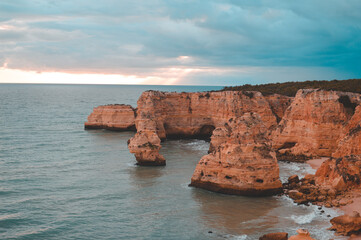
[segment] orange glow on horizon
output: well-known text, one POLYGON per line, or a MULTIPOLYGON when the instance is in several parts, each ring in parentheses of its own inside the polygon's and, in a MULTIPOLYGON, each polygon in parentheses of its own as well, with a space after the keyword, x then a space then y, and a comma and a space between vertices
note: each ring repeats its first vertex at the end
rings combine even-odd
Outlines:
POLYGON ((151 84, 168 85, 176 83, 179 79, 161 77, 155 76, 145 76, 145 77, 133 75, 113 74, 104 74, 82 73, 49 72, 45 72, 27 71, 16 69, 10 69, 6 67, 6 63, 4 66, 0 68, 0 83, 38 83, 61 84, 151 84))
MULTIPOLYGON (((168 85, 179 85, 186 80, 188 81, 199 74, 213 75, 225 75, 231 73, 241 74, 258 70, 254 67, 232 68, 193 67, 188 67, 180 66, 160 68, 154 69, 145 76, 141 75, 112 74, 90 73, 70 73, 57 71, 51 72, 42 72, 21 70, 8 68, 6 61, 0 69, 0 83, 24 83, 47 84, 107 84, 114 85, 121 84, 168 85)), ((183 59, 188 59, 188 56, 182 56, 183 59)))

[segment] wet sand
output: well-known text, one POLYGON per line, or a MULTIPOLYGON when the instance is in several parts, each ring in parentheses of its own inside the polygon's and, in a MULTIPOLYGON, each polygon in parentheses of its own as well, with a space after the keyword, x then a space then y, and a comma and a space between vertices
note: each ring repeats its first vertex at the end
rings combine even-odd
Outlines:
POLYGON ((322 164, 325 160, 330 159, 326 157, 325 158, 313 159, 306 162, 312 167, 312 168, 317 170, 322 164))

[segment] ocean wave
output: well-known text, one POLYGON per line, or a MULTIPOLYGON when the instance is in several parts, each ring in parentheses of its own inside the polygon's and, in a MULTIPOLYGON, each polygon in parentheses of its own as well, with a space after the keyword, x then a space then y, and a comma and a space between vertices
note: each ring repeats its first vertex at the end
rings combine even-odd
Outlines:
POLYGON ((296 223, 301 225, 311 223, 316 217, 317 216, 315 212, 311 212, 311 213, 304 215, 292 215, 290 218, 296 223))
POLYGON ((16 213, 14 214, 3 215, 1 216, 0 214, 0 221, 4 221, 6 220, 19 218, 20 214, 16 213))

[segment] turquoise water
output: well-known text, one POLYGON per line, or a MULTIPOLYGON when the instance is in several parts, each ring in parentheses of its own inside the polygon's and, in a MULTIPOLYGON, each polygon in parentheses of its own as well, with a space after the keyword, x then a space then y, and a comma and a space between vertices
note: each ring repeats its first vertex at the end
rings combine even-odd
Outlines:
MULTIPOLYGON (((201 157, 207 153, 209 143, 199 140, 186 140, 168 141, 163 144, 162 153, 167 160, 167 167, 136 167, 134 157, 127 150, 127 140, 134 134, 130 132, 115 132, 100 130, 85 131, 82 125, 95 106, 113 103, 124 103, 136 106, 136 100, 144 90, 153 89, 168 91, 196 91, 220 89, 216 87, 159 86, 109 86, 61 85, 19 85, 1 84, 0 90, 0 239, 256 239, 264 233, 284 230, 293 235, 298 228, 308 228, 317 239, 330 239, 333 233, 324 230, 329 226, 327 214, 335 215, 338 213, 327 210, 323 215, 314 207, 298 206, 285 197, 251 198, 224 195, 188 187, 194 168, 201 157)), ((310 170, 307 165, 281 163, 282 179, 295 173, 304 174, 310 170)))

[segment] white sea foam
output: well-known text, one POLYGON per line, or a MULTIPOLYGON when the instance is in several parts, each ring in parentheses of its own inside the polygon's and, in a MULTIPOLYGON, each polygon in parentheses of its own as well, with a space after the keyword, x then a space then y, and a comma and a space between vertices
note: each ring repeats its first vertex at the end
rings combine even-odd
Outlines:
POLYGON ((282 182, 287 182, 289 176, 296 174, 297 175, 301 178, 302 178, 307 174, 315 174, 315 171, 309 164, 305 163, 301 163, 289 162, 291 163, 283 162, 279 162, 280 174, 280 178, 282 182))
POLYGON ((316 216, 315 212, 311 212, 311 213, 304 215, 293 215, 290 217, 295 223, 303 225, 301 224, 307 224, 312 222, 316 217, 316 216))
POLYGON ((249 239, 247 235, 245 234, 243 235, 235 236, 231 236, 227 235, 226 237, 227 239, 238 240, 248 240, 249 239))

